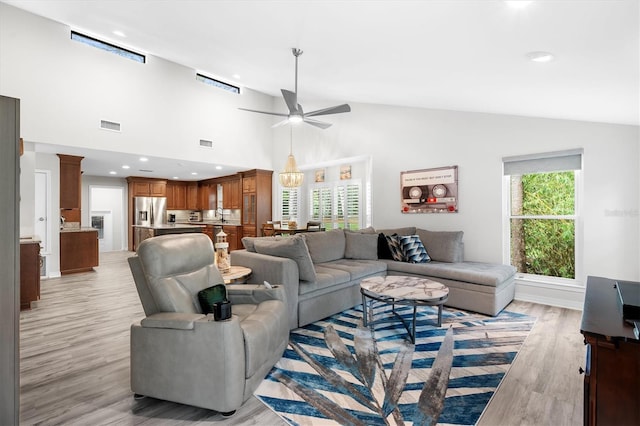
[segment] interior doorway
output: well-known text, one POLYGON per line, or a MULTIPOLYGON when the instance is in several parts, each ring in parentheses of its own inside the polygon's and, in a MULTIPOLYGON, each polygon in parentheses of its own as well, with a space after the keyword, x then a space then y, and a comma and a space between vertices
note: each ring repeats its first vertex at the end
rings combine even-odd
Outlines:
POLYGON ((89 198, 90 220, 91 226, 98 229, 99 243, 99 251, 104 252, 126 250, 126 224, 123 199, 124 199, 123 187, 110 187, 91 185, 89 188, 89 198))
POLYGON ((51 247, 50 243, 52 236, 52 227, 55 220, 51 214, 50 196, 51 192, 51 175, 49 170, 35 170, 34 175, 35 182, 34 193, 34 230, 33 234, 40 239, 42 261, 41 266, 41 276, 48 276, 47 265, 46 259, 51 253, 51 247))

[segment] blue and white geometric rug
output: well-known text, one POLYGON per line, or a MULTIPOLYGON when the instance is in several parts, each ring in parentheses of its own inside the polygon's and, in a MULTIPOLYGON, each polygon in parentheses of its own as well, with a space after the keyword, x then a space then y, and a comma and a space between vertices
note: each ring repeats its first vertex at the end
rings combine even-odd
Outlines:
MULTIPOLYGON (((437 309, 430 307, 418 307, 415 345, 411 344, 405 327, 387 304, 375 304, 374 323, 362 328, 362 305, 291 332, 290 343, 284 355, 257 389, 254 395, 291 425, 429 425, 472 425, 476 423, 506 373, 535 322, 535 317, 504 311, 495 318, 445 307, 441 328, 436 327, 437 309)), ((412 316, 412 307, 397 306, 395 311, 409 322, 412 316)))

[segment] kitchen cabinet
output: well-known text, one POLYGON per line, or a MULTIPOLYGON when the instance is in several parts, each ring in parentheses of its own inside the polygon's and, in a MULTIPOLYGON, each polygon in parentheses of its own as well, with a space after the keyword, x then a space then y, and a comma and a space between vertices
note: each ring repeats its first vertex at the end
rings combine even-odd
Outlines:
POLYGON ((260 170, 257 169, 242 173, 242 232, 243 236, 258 236, 258 231, 261 227, 261 225, 272 218, 272 171, 260 170))
POLYGON ((77 231, 64 231, 60 232, 60 266, 61 274, 89 271, 99 265, 98 242, 98 230, 79 230, 77 231))
POLYGON ((126 179, 129 183, 129 193, 131 197, 145 196, 162 197, 167 197, 167 181, 165 180, 144 178, 130 177, 126 179))
POLYGON ((241 178, 238 176, 230 180, 226 180, 221 182, 223 195, 222 204, 224 209, 238 209, 242 208, 241 203, 242 194, 241 187, 241 178))
POLYGON ((212 183, 208 182, 200 182, 198 189, 198 210, 216 210, 217 188, 217 184, 212 183))
POLYGON ((187 190, 186 199, 186 210, 198 210, 198 182, 188 182, 186 186, 186 192, 187 190))
POLYGON ((31 309, 31 303, 40 299, 40 245, 38 241, 31 240, 29 241, 20 241, 20 310, 31 309))
POLYGON ((61 154, 57 154, 60 160, 60 209, 81 209, 81 161, 83 157, 61 154))
POLYGON ((185 182, 168 181, 166 186, 167 200, 167 210, 183 210, 187 209, 187 186, 185 182))
POLYGON ((241 234, 242 230, 242 226, 228 225, 223 225, 223 230, 227 235, 227 241, 229 244, 229 252, 237 249, 242 248, 241 241, 242 236, 241 234))

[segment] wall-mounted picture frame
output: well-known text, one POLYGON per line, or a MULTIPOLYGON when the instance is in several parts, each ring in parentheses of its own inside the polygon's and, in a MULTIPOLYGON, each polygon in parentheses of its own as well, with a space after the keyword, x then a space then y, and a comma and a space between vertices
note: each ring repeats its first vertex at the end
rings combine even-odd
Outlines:
POLYGON ((346 180, 351 179, 351 165, 344 165, 340 166, 340 180, 346 180))
POLYGON ((315 182, 318 183, 325 182, 325 169, 317 169, 319 170, 315 170, 315 182))
POLYGON ((458 166, 448 166, 436 168, 406 171, 400 173, 401 212, 406 214, 415 213, 458 213, 458 166))

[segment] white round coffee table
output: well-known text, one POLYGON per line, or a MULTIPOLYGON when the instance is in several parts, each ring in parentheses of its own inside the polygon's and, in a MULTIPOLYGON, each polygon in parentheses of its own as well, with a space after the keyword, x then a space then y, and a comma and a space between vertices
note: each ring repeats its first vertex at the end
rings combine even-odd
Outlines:
POLYGON ((367 299, 375 300, 392 305, 392 310, 401 320, 408 332, 412 343, 415 343, 416 313, 417 306, 438 306, 437 326, 440 327, 442 322, 442 311, 444 303, 448 300, 449 289, 441 283, 429 279, 409 276, 389 276, 384 277, 373 277, 362 280, 360 287, 363 303, 363 325, 368 326, 368 314, 367 299), (410 327, 402 317, 395 312, 395 304, 413 306, 413 318, 410 327))

